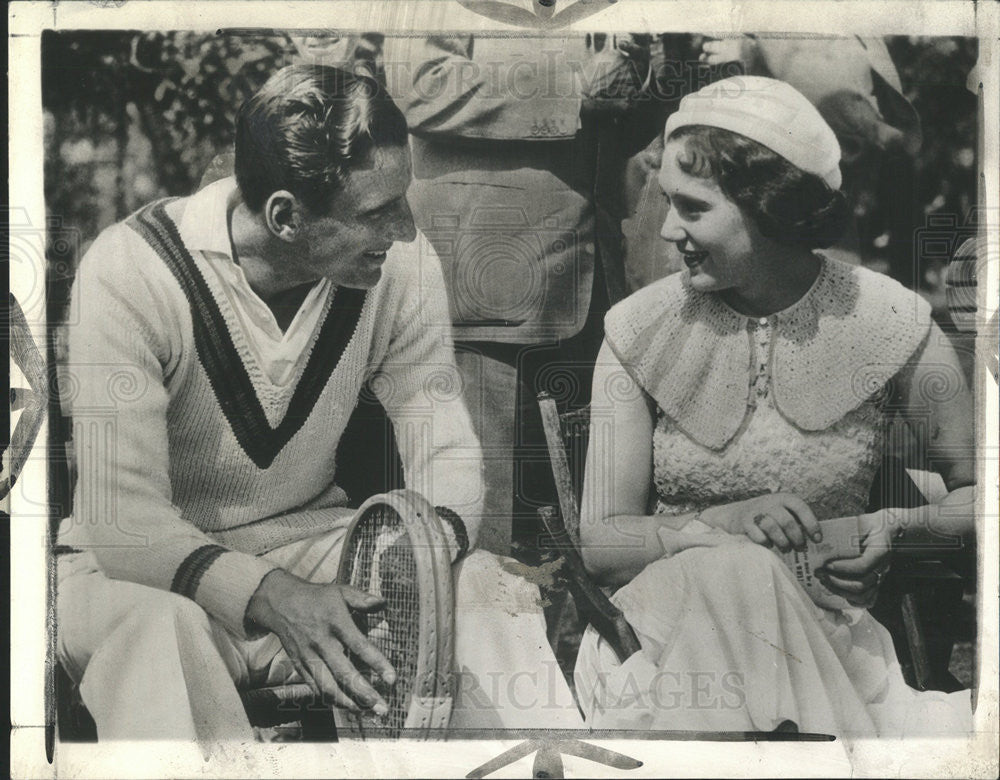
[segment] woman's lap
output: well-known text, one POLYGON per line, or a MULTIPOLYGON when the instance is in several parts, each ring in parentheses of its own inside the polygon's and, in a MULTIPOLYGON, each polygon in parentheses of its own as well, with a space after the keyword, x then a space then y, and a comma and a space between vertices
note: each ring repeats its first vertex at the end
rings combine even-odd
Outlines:
MULTIPOLYGON (((621 664, 591 628, 581 644, 576 670, 577 692, 592 728, 641 728, 703 730, 771 730, 784 720, 793 720, 801 729, 840 734, 894 733, 917 726, 907 714, 918 695, 904 684, 888 632, 863 610, 833 612, 817 608, 778 557, 763 546, 744 544, 690 549, 652 564, 612 597, 642 641, 643 652, 621 664)), ((953 714, 968 705, 956 696, 943 706, 941 697, 922 695, 924 703, 941 705, 953 714)))

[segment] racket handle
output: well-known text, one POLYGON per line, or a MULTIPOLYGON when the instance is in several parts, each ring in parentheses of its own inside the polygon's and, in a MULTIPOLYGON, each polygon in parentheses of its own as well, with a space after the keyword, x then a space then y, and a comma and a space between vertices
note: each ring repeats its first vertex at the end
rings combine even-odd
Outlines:
POLYGON ((304 710, 329 709, 306 683, 296 683, 241 691, 240 695, 249 720, 256 725, 266 727, 284 724, 300 719, 304 710))
POLYGON ((579 612, 593 625, 600 635, 609 645, 622 663, 641 648, 638 638, 622 613, 595 584, 587 571, 577 548, 570 538, 555 507, 547 506, 539 509, 538 513, 562 557, 569 574, 569 587, 579 612))

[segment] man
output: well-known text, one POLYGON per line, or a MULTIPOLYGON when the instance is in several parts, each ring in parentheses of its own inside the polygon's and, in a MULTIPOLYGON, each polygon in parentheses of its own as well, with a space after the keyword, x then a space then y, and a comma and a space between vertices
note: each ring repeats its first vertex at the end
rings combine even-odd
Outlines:
POLYGON ((603 316, 609 305, 625 295, 620 259, 621 181, 626 156, 643 147, 659 128, 639 121, 650 101, 640 101, 647 85, 649 51, 630 36, 501 37, 458 35, 386 41, 385 67, 390 90, 397 94, 411 130, 415 181, 410 195, 417 224, 441 256, 469 408, 486 447, 487 492, 482 544, 500 553, 510 549, 512 509, 523 518, 523 540, 531 544, 535 506, 554 501, 546 486, 549 465, 535 453, 545 448, 537 424, 535 393, 547 389, 564 409, 587 405, 591 373, 603 332, 603 316))
MULTIPOLYGON (((393 422, 409 486, 454 513, 449 533, 453 561, 477 540, 482 489, 480 449, 460 397, 443 398, 440 389, 455 372, 440 269, 433 253, 419 244, 406 197, 410 174, 406 121, 376 81, 323 66, 297 65, 279 71, 238 113, 234 178, 218 181, 193 196, 152 204, 99 236, 81 263, 74 289, 68 379, 79 473, 73 517, 65 520, 61 542, 81 550, 60 562, 58 654, 96 722, 99 738, 250 739, 251 733, 236 687, 283 683, 298 676, 345 708, 382 710, 386 704, 351 664, 346 649, 391 681, 395 671, 355 627, 347 610, 378 610, 378 599, 333 581, 350 510, 336 479, 336 446, 363 384, 370 383, 393 422)), ((538 650, 546 642, 536 591, 484 553, 474 553, 456 568, 456 661, 463 678, 454 723, 467 726, 579 724, 562 675, 549 676, 538 650), (545 689, 550 708, 539 716, 526 706, 524 685, 545 689), (489 675, 509 683, 495 690, 489 675)))
MULTIPOLYGON (((374 78, 384 83, 384 74, 378 61, 384 37, 378 33, 359 34, 344 30, 327 29, 304 31, 310 34, 288 36, 296 52, 286 60, 287 64, 312 64, 338 68, 374 78)), ((234 175, 235 156, 231 148, 217 154, 210 162, 202 176, 199 190, 209 183, 234 175)))

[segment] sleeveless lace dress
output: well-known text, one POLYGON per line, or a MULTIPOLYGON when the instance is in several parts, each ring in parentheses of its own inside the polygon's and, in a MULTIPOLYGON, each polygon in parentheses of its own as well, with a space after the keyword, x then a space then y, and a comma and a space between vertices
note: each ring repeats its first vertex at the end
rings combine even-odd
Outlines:
MULTIPOLYGON (((849 736, 889 736, 967 733, 971 727, 970 693, 920 693, 906 686, 888 632, 863 609, 827 610, 816 606, 775 552, 746 540, 736 544, 688 549, 653 563, 612 597, 640 638, 642 649, 622 664, 591 627, 581 643, 575 674, 577 694, 590 728, 730 731, 771 730, 789 719, 801 730, 849 736)), ((847 270, 828 260, 819 280, 805 298, 787 311, 755 321, 723 308, 711 331, 731 334, 746 347, 749 360, 736 362, 747 404, 726 421, 716 415, 688 416, 680 423, 660 406, 653 436, 653 475, 657 514, 684 515, 714 505, 775 492, 791 492, 805 499, 820 520, 863 513, 884 443, 885 382, 868 382, 865 395, 833 423, 816 430, 804 430, 802 417, 775 400, 775 374, 788 378, 793 360, 781 342, 794 343, 788 324, 814 320, 809 340, 820 338, 829 304, 816 299, 848 278, 867 280, 865 269, 847 270), (717 431, 725 429, 727 439, 717 447, 717 431)), ((652 320, 659 331, 672 329, 656 312, 690 305, 692 294, 675 278, 672 288, 646 294, 631 311, 608 314, 608 339, 626 368, 655 399, 664 379, 654 370, 656 345, 646 327, 620 328, 627 319, 652 320)), ((684 348, 675 342, 692 341, 681 318, 666 342, 682 357, 667 364, 683 375, 684 348)), ((864 357, 855 365, 826 365, 827 372, 858 371, 871 361, 864 357)), ((792 387, 786 378, 785 397, 809 395, 809 387, 792 387)), ((714 531, 695 519, 680 530, 704 533, 714 531)), ((713 361, 699 342, 700 373, 713 361)), ((816 388, 814 400, 828 390, 816 388)))

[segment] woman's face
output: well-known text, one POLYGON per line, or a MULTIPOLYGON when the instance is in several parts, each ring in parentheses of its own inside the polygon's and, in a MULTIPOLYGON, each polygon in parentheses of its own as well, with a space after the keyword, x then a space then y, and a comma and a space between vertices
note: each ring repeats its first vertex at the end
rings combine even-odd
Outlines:
POLYGON ((737 204, 727 197, 713 178, 702 178, 683 172, 678 163, 678 156, 685 153, 683 140, 671 140, 665 146, 659 177, 660 186, 670 205, 660 236, 676 245, 689 271, 692 288, 704 292, 747 289, 752 282, 755 258, 761 250, 761 236, 755 224, 742 211, 737 204))

